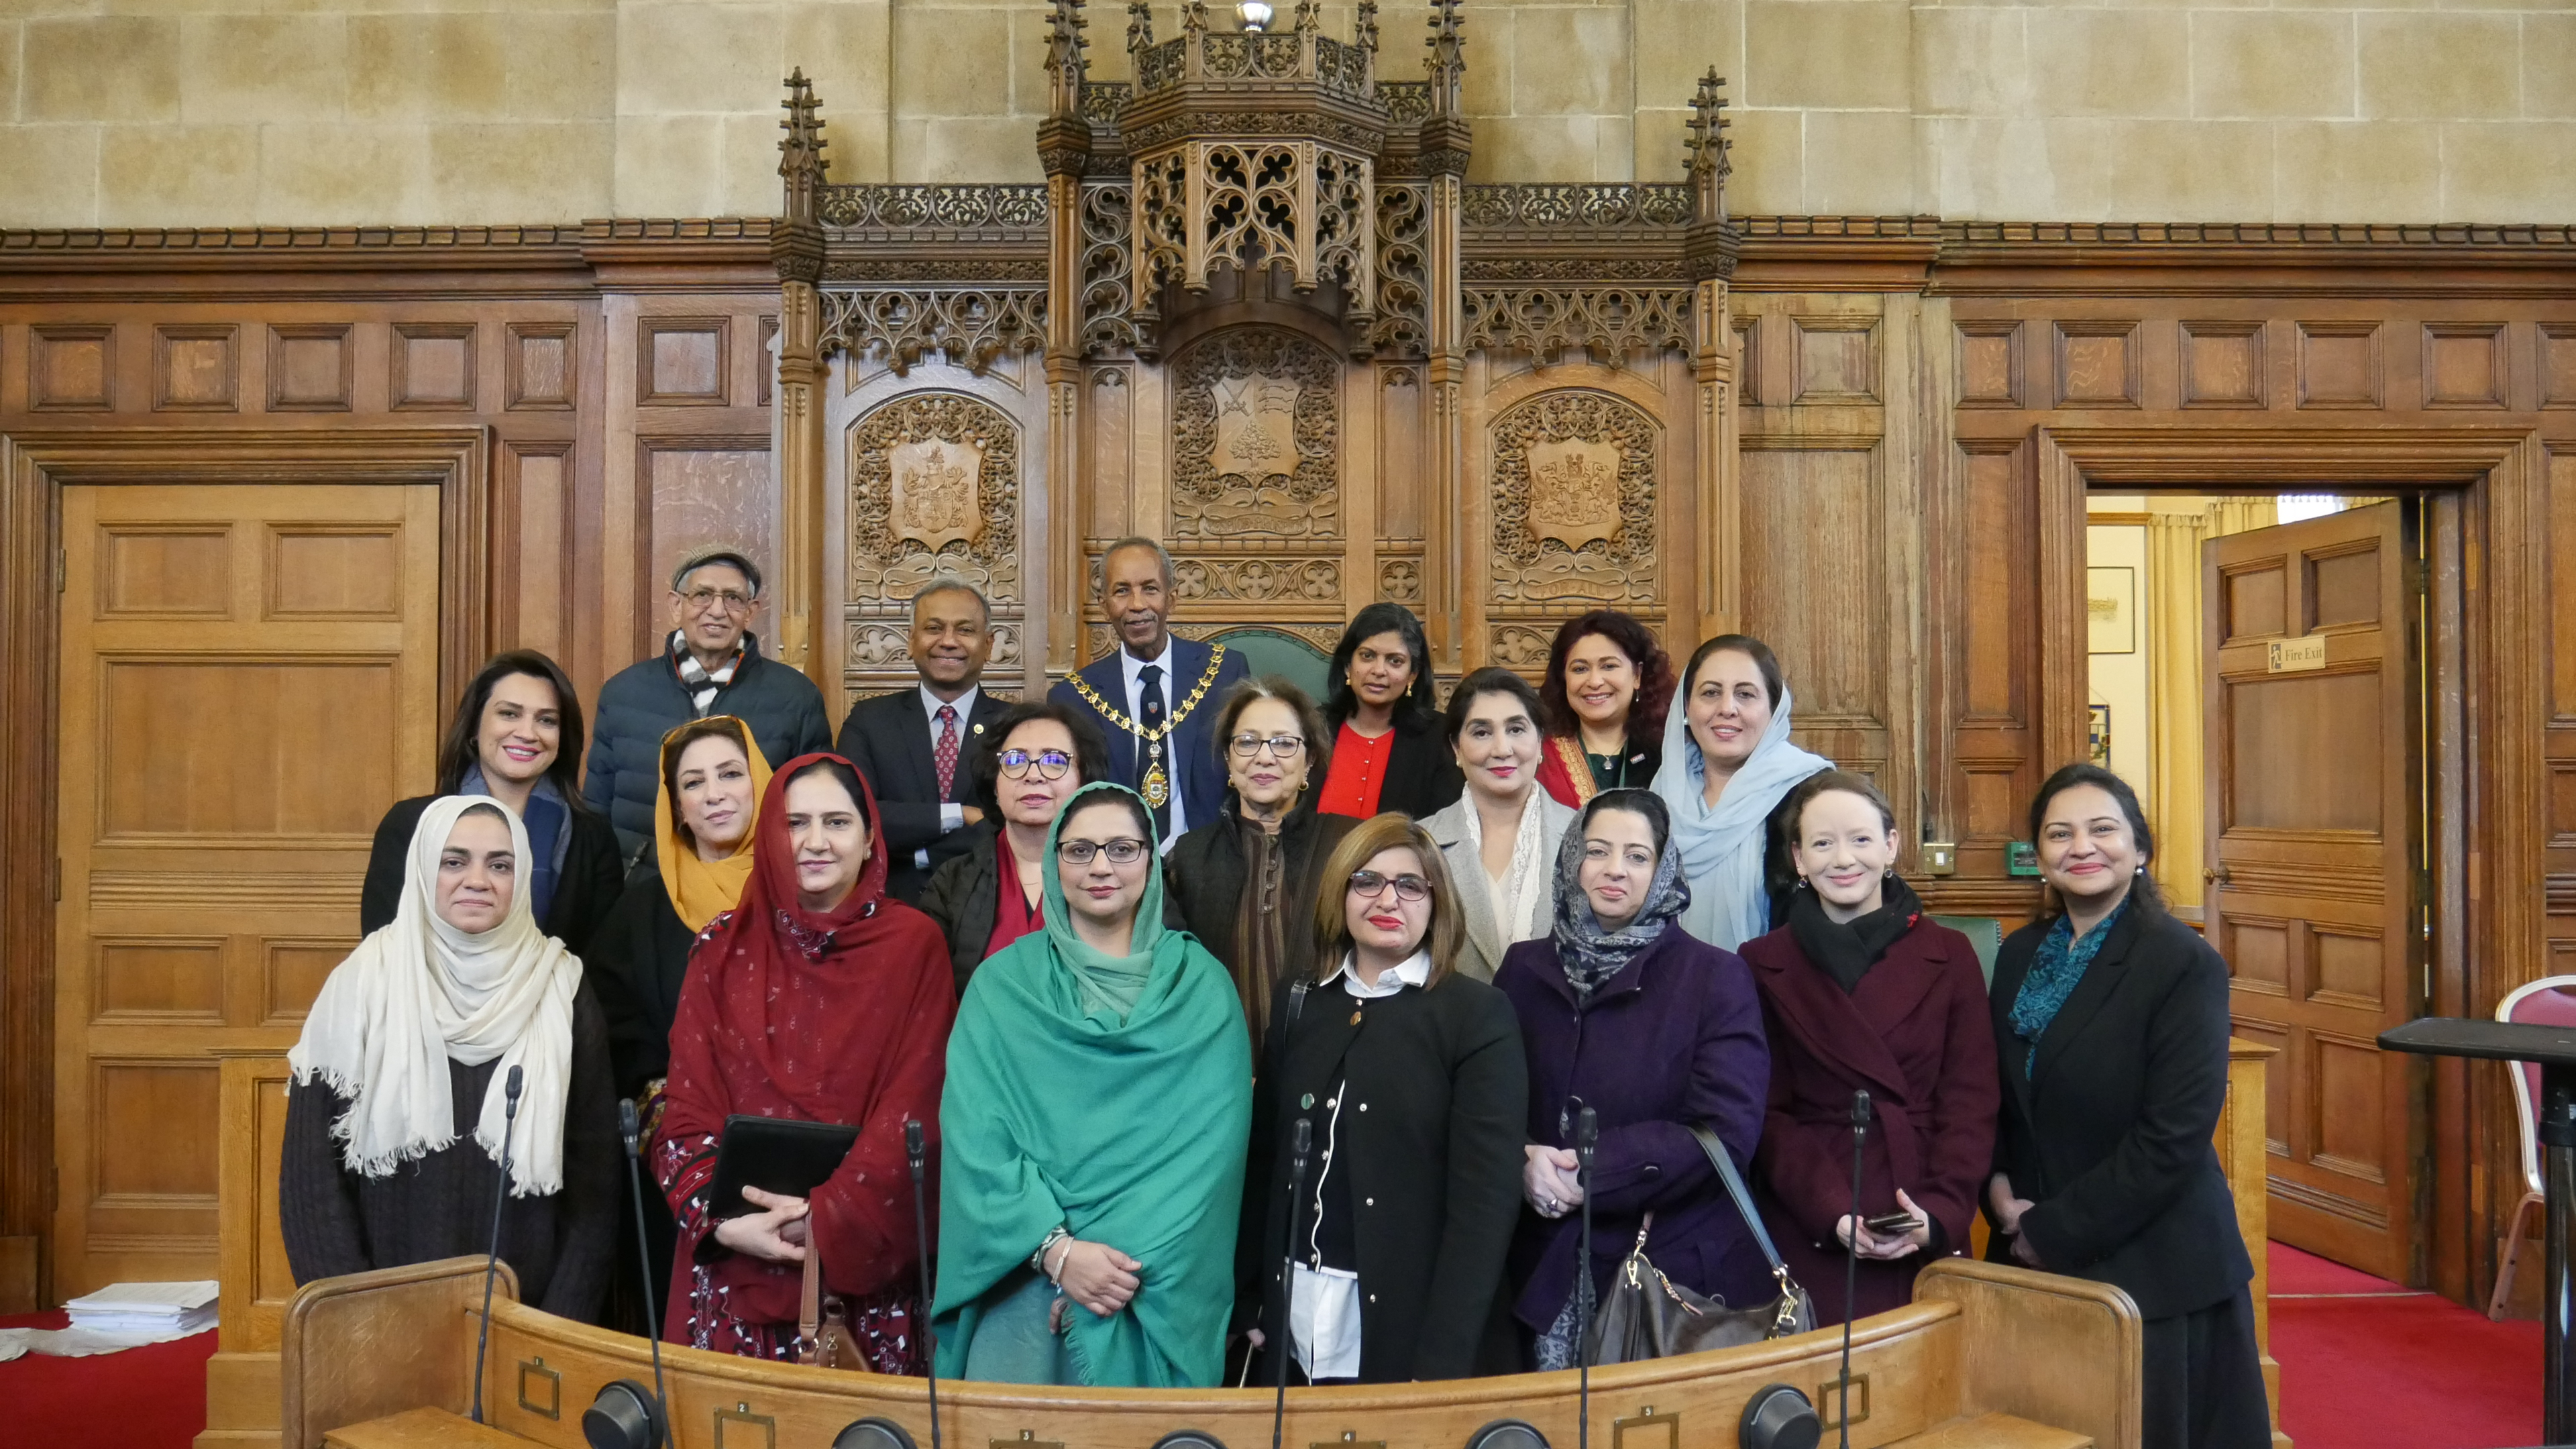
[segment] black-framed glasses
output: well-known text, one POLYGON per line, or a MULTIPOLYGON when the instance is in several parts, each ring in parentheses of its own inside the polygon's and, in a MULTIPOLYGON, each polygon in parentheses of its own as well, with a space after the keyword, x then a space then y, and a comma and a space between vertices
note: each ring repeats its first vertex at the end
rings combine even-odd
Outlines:
POLYGON ((1428 898, 1431 886, 1423 877, 1411 874, 1388 875, 1366 869, 1352 873, 1348 881, 1351 892, 1367 900, 1381 896, 1388 886, 1392 885, 1399 900, 1417 903, 1428 898))
POLYGON ((1144 858, 1150 848, 1146 842, 1132 838, 1122 837, 1098 842, 1085 839, 1062 839, 1056 848, 1059 858, 1065 865, 1088 866, 1098 856, 1105 853, 1111 864, 1121 866, 1131 865, 1144 858))
POLYGON ((1051 781, 1063 778, 1072 765, 1072 755, 1060 750, 1031 751, 1014 748, 1002 751, 998 758, 1001 773, 1013 779, 1024 778, 1033 766, 1041 779, 1051 781))
POLYGON ((750 596, 739 591, 699 588, 681 596, 690 611, 703 613, 710 605, 721 604, 727 615, 739 615, 749 612, 753 601, 750 596))
POLYGON ((1274 757, 1283 761, 1295 757, 1303 747, 1304 741, 1299 735, 1283 734, 1264 737, 1247 732, 1233 736, 1228 743, 1235 757, 1248 759, 1256 756, 1263 747, 1267 746, 1274 757))

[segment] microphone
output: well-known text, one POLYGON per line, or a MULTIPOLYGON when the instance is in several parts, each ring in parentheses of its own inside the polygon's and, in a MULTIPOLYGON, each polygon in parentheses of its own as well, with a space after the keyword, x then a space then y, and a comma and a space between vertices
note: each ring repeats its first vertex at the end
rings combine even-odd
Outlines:
POLYGON ((914 1197, 917 1245, 921 1261, 922 1340, 925 1351, 925 1369, 933 1449, 939 1449, 942 1443, 936 1391, 935 1339, 929 1324, 935 1302, 933 1265, 929 1250, 925 1201, 925 1132, 922 1122, 907 1118, 904 1123, 904 1138, 914 1197))
POLYGON ((1847 1246, 1846 1295, 1840 1363, 1839 1398, 1839 1449, 1850 1449, 1849 1391, 1851 1380, 1851 1349, 1859 1257, 1858 1238, 1862 1222, 1863 1148, 1872 1113, 1871 1098, 1865 1090, 1855 1090, 1849 1115, 1853 1133, 1851 1236, 1847 1246))
POLYGON ((1312 1148, 1312 1126, 1309 1118, 1301 1116, 1293 1124, 1290 1191, 1283 1249, 1281 1288, 1282 1315, 1273 1349, 1276 1354, 1276 1386, 1272 1449, 1280 1449, 1284 1424, 1284 1397, 1293 1342, 1292 1318, 1297 1228, 1301 1216, 1303 1184, 1312 1148))
POLYGON ((640 1180, 639 1116, 633 1101, 621 1099, 618 1104, 619 1125, 626 1159, 639 1248, 639 1271, 655 1375, 654 1392, 648 1397, 641 1385, 628 1378, 605 1384, 583 1417, 584 1437, 593 1449, 658 1449, 668 1441, 668 1402, 659 1347, 660 1320, 656 1308, 640 1180))
POLYGON ((523 1088, 523 1067, 514 1064, 509 1069, 505 1083, 505 1132, 499 1161, 500 1169, 494 1204, 487 1261, 485 1294, 474 1369, 472 1419, 477 1424, 483 1423, 482 1388, 503 1206, 508 1194, 512 1143, 516 1111, 523 1088))
POLYGON ((1576 1343, 1579 1377, 1578 1408, 1578 1443, 1581 1449, 1588 1449, 1589 1367, 1593 1355, 1592 1322, 1595 1305, 1595 1290, 1590 1263, 1593 1212, 1592 1173, 1597 1146, 1598 1124, 1596 1109, 1587 1104, 1581 1107, 1577 1118, 1576 1144, 1582 1193, 1580 1238, 1577 1247, 1577 1280, 1578 1334, 1576 1343))

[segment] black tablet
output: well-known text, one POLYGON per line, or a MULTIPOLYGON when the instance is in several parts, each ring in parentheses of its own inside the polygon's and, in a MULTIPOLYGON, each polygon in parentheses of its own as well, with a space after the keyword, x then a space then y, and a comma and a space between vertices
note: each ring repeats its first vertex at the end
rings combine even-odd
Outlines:
POLYGON ((859 1135, 858 1127, 747 1115, 733 1115, 726 1118, 710 1190, 711 1213, 721 1220, 760 1211, 741 1195, 745 1185, 788 1196, 807 1197, 839 1167, 859 1135))

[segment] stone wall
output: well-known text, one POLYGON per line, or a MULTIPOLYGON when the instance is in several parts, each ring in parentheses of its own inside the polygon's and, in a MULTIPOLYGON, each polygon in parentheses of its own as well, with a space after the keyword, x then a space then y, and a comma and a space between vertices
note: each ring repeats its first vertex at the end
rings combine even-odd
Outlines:
MULTIPOLYGON (((2576 17, 2562 0, 2391 0, 2371 9, 2242 0, 1956 6, 1904 0, 1469 0, 1469 89, 1479 179, 1677 179, 1683 106, 1708 65, 1731 78, 1740 211, 2032 220, 2576 222, 2576 17)), ((0 0, 0 227, 541 222, 605 215, 765 214, 775 209, 778 81, 795 64, 816 78, 829 120, 836 180, 1035 179, 1031 124, 1042 101, 1043 6, 1036 0, 750 0, 0 0)), ((1422 10, 1401 2, 1382 13, 1386 75, 1408 78, 1419 62, 1422 10)), ((1123 12, 1093 5, 1094 75, 1124 77, 1123 12)), ((1327 9, 1328 27, 1347 34, 1347 6, 1327 9)))

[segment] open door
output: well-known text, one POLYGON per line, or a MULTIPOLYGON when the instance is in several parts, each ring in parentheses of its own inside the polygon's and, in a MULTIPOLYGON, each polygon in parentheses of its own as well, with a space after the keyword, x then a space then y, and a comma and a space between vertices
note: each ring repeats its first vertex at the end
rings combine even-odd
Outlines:
POLYGON ((2214 539, 2203 545, 2206 781, 2206 931, 2232 968, 2231 1005, 2238 1035, 2281 1049, 2267 1078, 2271 1237, 2385 1278, 2416 1282, 2413 1059, 2380 1052, 2377 1034, 2418 1015, 2420 754, 2415 547, 2405 503, 2391 502, 2214 539))

